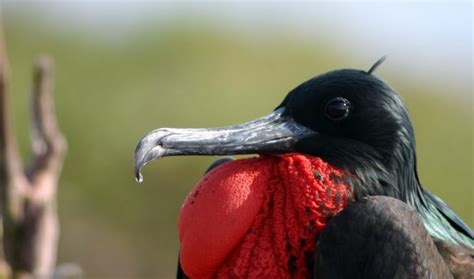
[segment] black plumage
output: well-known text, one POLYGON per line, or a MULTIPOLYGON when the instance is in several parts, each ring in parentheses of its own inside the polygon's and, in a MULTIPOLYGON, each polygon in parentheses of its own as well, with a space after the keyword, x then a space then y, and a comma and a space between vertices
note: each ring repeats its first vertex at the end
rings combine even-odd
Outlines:
POLYGON ((394 278, 453 278, 446 264, 436 248, 434 243, 417 214, 401 201, 390 197, 382 196, 371 196, 359 200, 351 205, 331 220, 320 237, 315 261, 314 278, 394 278))

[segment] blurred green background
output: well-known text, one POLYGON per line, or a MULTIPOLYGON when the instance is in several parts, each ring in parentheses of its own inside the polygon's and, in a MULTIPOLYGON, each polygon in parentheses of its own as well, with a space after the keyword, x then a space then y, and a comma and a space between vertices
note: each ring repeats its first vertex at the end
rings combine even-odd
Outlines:
POLYGON ((56 61, 56 108, 60 126, 70 143, 60 184, 58 202, 61 225, 59 263, 74 262, 81 266, 88 278, 170 278, 174 276, 177 256, 177 217, 182 201, 206 168, 216 158, 204 157, 167 158, 149 165, 144 170, 145 183, 135 184, 132 167, 134 147, 142 135, 157 127, 213 127, 243 122, 267 114, 278 104, 288 91, 306 79, 329 70, 346 67, 367 69, 381 56, 387 54, 389 58, 376 72, 404 97, 415 126, 420 174, 423 184, 441 197, 470 225, 474 224, 473 208, 472 23, 471 4, 412 4, 310 3, 293 5, 282 3, 250 4, 183 3, 141 4, 104 2, 99 4, 92 2, 59 3, 7 2, 2 5, 5 34, 11 69, 11 87, 15 129, 24 159, 28 158, 28 100, 31 81, 32 64, 37 54, 50 53, 56 61))

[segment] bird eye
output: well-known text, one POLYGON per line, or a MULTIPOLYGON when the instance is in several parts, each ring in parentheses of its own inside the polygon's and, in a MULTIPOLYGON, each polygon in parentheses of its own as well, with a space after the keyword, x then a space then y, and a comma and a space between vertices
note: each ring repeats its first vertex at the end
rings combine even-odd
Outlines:
POLYGON ((327 117, 332 120, 340 120, 344 119, 349 115, 350 109, 350 103, 347 99, 340 97, 336 97, 336 98, 329 100, 326 105, 324 110, 327 117))

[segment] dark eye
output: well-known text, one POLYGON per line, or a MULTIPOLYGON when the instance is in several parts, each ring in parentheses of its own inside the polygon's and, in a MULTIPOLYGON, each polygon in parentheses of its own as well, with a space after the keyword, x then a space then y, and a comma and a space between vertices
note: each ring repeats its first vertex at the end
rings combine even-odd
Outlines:
POLYGON ((326 115, 329 119, 334 120, 340 120, 344 119, 349 115, 350 111, 350 103, 347 99, 340 97, 336 97, 336 98, 329 100, 326 105, 324 109, 326 115))

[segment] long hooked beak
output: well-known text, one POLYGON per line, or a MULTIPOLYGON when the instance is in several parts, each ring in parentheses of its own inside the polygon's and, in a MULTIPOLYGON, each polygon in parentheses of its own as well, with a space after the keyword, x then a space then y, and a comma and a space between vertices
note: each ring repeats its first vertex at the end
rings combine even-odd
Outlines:
POLYGON ((142 138, 135 149, 135 174, 137 182, 142 182, 141 168, 149 162, 166 156, 189 155, 226 155, 260 153, 269 153, 290 152, 294 151, 294 146, 297 141, 305 137, 316 134, 315 132, 304 126, 295 122, 292 118, 285 114, 285 108, 283 107, 274 111, 270 114, 266 116, 243 124, 219 128, 187 129, 162 128, 154 130, 142 138))

